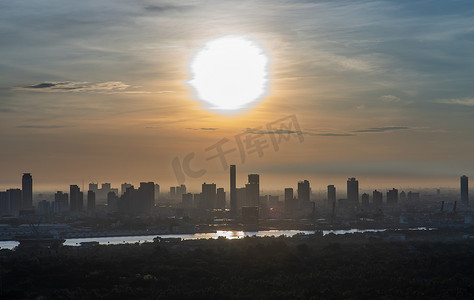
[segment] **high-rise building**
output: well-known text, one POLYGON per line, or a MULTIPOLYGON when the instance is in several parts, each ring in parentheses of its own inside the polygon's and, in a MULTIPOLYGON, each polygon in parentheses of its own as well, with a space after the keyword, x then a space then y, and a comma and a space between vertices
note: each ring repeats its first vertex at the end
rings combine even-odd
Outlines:
POLYGON ((461 203, 465 204, 463 205, 467 205, 469 204, 468 187, 468 178, 466 175, 462 175, 460 179, 461 198, 461 203))
POLYGON ((231 212, 234 216, 237 214, 238 208, 237 198, 236 191, 236 166, 234 165, 230 165, 230 206, 231 212))
POLYGON ((76 185, 70 185, 70 211, 75 212, 84 210, 83 209, 83 194, 80 190, 80 188, 76 185))
POLYGON ((160 186, 159 184, 155 184, 155 202, 159 199, 160 193, 160 186))
POLYGON ((373 198, 373 204, 376 206, 381 207, 383 204, 383 194, 380 192, 376 190, 374 190, 372 200, 373 198))
POLYGON ((54 213, 58 213, 59 214, 68 211, 69 209, 68 193, 64 193, 61 191, 57 191, 57 193, 55 193, 55 200, 53 204, 53 209, 54 213))
POLYGON ((0 216, 4 214, 8 214, 10 211, 10 206, 7 195, 7 191, 3 192, 0 191, 0 216))
POLYGON ((191 193, 185 193, 187 194, 182 194, 182 203, 183 207, 187 207, 189 208, 193 206, 193 194, 191 193))
POLYGON ((247 203, 246 206, 254 206, 258 207, 259 205, 260 196, 259 189, 259 175, 257 174, 249 174, 248 177, 248 184, 246 184, 246 199, 247 203))
POLYGON ((308 180, 306 180, 298 182, 298 192, 297 190, 298 195, 298 199, 300 206, 301 207, 305 207, 309 204, 310 200, 310 184, 308 180))
POLYGON ((173 200, 176 199, 176 187, 172 186, 171 188, 170 186, 169 198, 173 200))
POLYGON ((10 189, 6 191, 7 193, 8 200, 10 207, 10 211, 13 215, 18 216, 21 209, 22 194, 22 190, 20 189, 10 189))
POLYGON ((133 185, 128 183, 124 182, 126 183, 121 184, 121 195, 123 195, 126 191, 126 190, 132 186, 133 185))
POLYGON ((359 204, 359 184, 355 177, 351 177, 353 178, 348 178, 347 183, 347 196, 348 202, 356 205, 357 207, 359 204))
POLYGON ((284 202, 285 208, 285 212, 287 216, 292 216, 295 210, 295 205, 293 188, 285 188, 284 192, 285 198, 284 202))
POLYGON ((362 206, 363 206, 367 207, 369 204, 369 194, 365 193, 363 193, 361 197, 361 202, 362 206))
POLYGON ((226 194, 224 190, 224 188, 217 188, 216 204, 216 208, 223 209, 225 209, 226 205, 226 194))
POLYGON ((202 186, 202 197, 200 205, 200 208, 205 209, 214 209, 216 204, 216 199, 217 195, 216 188, 216 184, 214 183, 209 184, 203 183, 202 186))
POLYGON ((29 210, 33 208, 33 189, 32 191, 33 186, 33 182, 32 177, 30 173, 24 173, 22 177, 22 198, 21 202, 20 209, 25 210, 29 210))
POLYGON ((398 203, 398 190, 394 188, 391 190, 387 191, 387 204, 390 205, 394 205, 398 203))
POLYGON ((87 196, 87 210, 89 211, 93 211, 95 210, 96 200, 95 202, 96 195, 94 191, 90 190, 89 189, 87 196))
POLYGON ((327 186, 327 190, 328 196, 327 194, 328 199, 328 203, 329 207, 332 207, 336 201, 336 189, 334 185, 329 185, 327 186))
POLYGON ((154 206, 154 201, 155 197, 154 193, 155 189, 154 182, 141 182, 138 190, 139 194, 139 203, 137 203, 138 207, 136 207, 140 213, 150 213, 152 210, 154 206))

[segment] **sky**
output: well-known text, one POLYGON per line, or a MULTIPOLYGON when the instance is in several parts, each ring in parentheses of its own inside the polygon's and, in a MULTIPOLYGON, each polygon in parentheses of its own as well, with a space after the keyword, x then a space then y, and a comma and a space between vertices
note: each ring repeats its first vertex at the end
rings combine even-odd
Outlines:
POLYGON ((462 174, 474 176, 474 4, 470 1, 308 1, 287 0, 217 1, 75 1, 0 1, 0 190, 20 186, 22 172, 32 173, 36 190, 61 190, 72 184, 112 182, 115 186, 123 182, 155 181, 165 188, 182 183, 197 191, 203 182, 214 182, 228 189, 228 165, 237 164, 238 186, 244 185, 248 173, 260 173, 262 189, 295 187, 298 180, 309 179, 314 190, 332 184, 344 190, 347 177, 358 177, 361 187, 457 187, 462 174), (256 42, 268 56, 268 89, 264 97, 247 109, 225 114, 207 109, 189 86, 191 61, 206 42, 225 35, 243 36, 256 42), (225 151, 224 161, 216 156, 218 146, 225 151), (266 146, 262 149, 251 148, 255 143, 266 146))

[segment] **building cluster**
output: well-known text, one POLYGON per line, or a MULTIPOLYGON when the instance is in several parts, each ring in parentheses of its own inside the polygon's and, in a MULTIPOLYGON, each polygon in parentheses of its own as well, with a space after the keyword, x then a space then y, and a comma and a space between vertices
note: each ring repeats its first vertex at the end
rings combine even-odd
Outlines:
POLYGON ((33 200, 33 181, 32 177, 30 173, 24 173, 22 177, 22 189, 8 189, 5 191, 0 191, 0 214, 3 215, 7 215, 7 214, 15 216, 26 215, 34 213, 33 200))
MULTIPOLYGON (((19 216, 37 213, 43 215, 84 214, 96 212, 100 205, 100 211, 137 216, 156 212, 156 203, 162 200, 180 210, 198 217, 214 212, 214 219, 219 211, 222 218, 240 220, 244 223, 256 224, 259 218, 270 219, 299 219, 314 215, 316 210, 316 202, 313 198, 309 180, 298 181, 296 191, 291 187, 284 188, 283 201, 276 195, 261 195, 260 174, 248 174, 247 183, 241 187, 237 187, 237 171, 235 165, 230 165, 230 190, 228 194, 223 187, 217 187, 215 183, 202 183, 200 194, 187 192, 185 184, 170 187, 169 194, 160 197, 160 186, 152 182, 141 182, 138 188, 128 183, 123 183, 120 190, 112 187, 110 183, 103 183, 100 188, 98 183, 90 183, 87 193, 83 192, 78 185, 70 185, 69 193, 61 191, 54 193, 54 201, 40 200, 36 209, 33 205, 33 180, 31 174, 24 173, 22 179, 22 189, 9 189, 5 191, 0 191, 0 216, 19 216)), ((400 204, 415 203, 420 200, 420 193, 410 191, 406 193, 393 188, 384 193, 374 189, 371 194, 359 192, 359 182, 356 178, 352 177, 347 180, 346 197, 338 199, 335 185, 327 185, 327 201, 322 205, 318 204, 317 209, 324 208, 330 213, 353 213, 363 211, 380 211, 382 207, 388 209, 396 207, 400 204)), ((460 187, 461 203, 467 206, 469 202, 468 189, 468 177, 463 175, 460 179, 460 187)))

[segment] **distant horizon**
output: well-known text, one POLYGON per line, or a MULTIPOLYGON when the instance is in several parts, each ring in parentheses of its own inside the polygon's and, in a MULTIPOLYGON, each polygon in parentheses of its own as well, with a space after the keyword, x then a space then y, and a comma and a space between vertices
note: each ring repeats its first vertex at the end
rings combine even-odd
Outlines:
MULTIPOLYGON (((278 192, 283 194, 285 188, 290 187, 297 191, 297 182, 303 180, 309 180, 313 194, 319 193, 327 190, 327 185, 335 185, 338 194, 342 191, 346 192, 346 184, 347 178, 354 177, 359 181, 359 191, 371 191, 376 189, 383 192, 392 188, 410 190, 420 190, 433 189, 434 193, 438 189, 459 190, 460 186, 460 178, 463 174, 455 178, 450 177, 416 178, 421 184, 416 185, 411 177, 397 178, 384 177, 384 178, 359 177, 352 175, 346 177, 332 176, 329 180, 327 176, 308 175, 310 174, 302 175, 293 179, 275 174, 267 176, 264 173, 252 172, 260 175, 260 190, 264 192, 278 192), (270 178, 279 179, 276 181, 270 178)), ((32 173, 33 180, 33 190, 34 194, 43 193, 53 193, 57 191, 62 191, 69 192, 69 185, 78 185, 82 191, 87 191, 89 186, 90 181, 63 183, 43 183, 32 173)), ((103 183, 110 183, 113 188, 121 189, 121 184, 126 183, 132 184, 137 188, 140 182, 153 182, 160 185, 160 193, 168 193, 170 187, 180 185, 176 182, 170 182, 148 179, 144 180, 130 180, 118 181, 107 180, 95 182, 98 183, 100 188, 103 183)), ((217 187, 223 187, 227 193, 229 190, 229 176, 216 180, 203 180, 195 179, 185 183, 188 192, 200 192, 202 183, 216 183, 217 187)), ((21 188, 21 174, 20 179, 16 182, 10 184, 1 182, 0 185, 0 191, 15 188, 21 188)), ((239 173, 237 168, 237 187, 244 187, 247 182, 247 175, 252 173, 245 174, 239 173)))

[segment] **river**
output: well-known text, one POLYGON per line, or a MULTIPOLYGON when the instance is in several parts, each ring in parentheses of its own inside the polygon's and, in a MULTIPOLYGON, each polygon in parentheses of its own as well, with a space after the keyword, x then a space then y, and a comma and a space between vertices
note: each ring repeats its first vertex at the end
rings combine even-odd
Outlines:
MULTIPOLYGON (((78 246, 83 242, 90 242, 95 241, 102 245, 125 244, 152 242, 155 237, 159 236, 165 238, 180 238, 184 240, 197 239, 216 239, 219 237, 224 237, 228 239, 235 239, 242 238, 246 236, 255 236, 259 237, 270 236, 275 236, 275 237, 283 235, 288 236, 293 236, 297 234, 313 234, 315 231, 287 230, 268 230, 266 231, 247 232, 241 231, 218 231, 211 233, 178 234, 155 235, 133 236, 103 237, 79 238, 66 239, 64 243, 65 246, 78 246)), ((323 236, 330 233, 339 234, 354 233, 375 232, 384 231, 387 229, 350 229, 348 230, 323 230, 323 236)), ((15 241, 0 241, 0 249, 14 249, 19 243, 15 241)), ((408 230, 424 230, 428 229, 423 227, 421 228, 411 228, 408 230)))

